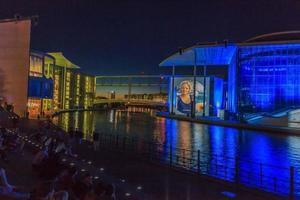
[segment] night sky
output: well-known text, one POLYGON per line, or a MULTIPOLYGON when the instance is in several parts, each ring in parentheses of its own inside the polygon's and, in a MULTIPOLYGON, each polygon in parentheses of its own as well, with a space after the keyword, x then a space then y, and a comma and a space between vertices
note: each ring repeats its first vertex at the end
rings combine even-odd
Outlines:
POLYGON ((17 13, 23 16, 39 15, 38 25, 32 28, 31 43, 31 49, 43 51, 63 51, 66 57, 81 67, 83 71, 101 75, 154 74, 165 73, 164 70, 159 69, 158 64, 165 58, 182 47, 190 47, 198 42, 213 41, 222 41, 227 38, 231 42, 238 42, 265 33, 290 30, 300 30, 300 0, 220 0, 216 1, 166 0, 157 1, 129 0, 116 1, 112 0, 103 1, 99 0, 65 0, 56 1, 38 0, 34 1, 26 0, 0 0, 0 19, 11 18, 17 13))

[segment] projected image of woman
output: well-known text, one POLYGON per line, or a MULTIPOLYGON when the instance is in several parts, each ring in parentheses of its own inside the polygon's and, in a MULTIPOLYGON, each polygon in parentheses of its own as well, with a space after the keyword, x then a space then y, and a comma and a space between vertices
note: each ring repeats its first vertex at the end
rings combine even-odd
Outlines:
MULTIPOLYGON (((192 103, 193 98, 192 89, 193 87, 191 82, 187 80, 183 81, 182 81, 179 86, 179 94, 177 98, 177 110, 182 113, 186 114, 190 114, 191 113, 192 103)), ((202 93, 203 89, 202 85, 198 84, 196 86, 196 96, 198 96, 200 92, 201 91, 202 93), (201 85, 201 88, 197 88, 200 87, 201 85)), ((197 100, 196 102, 196 112, 202 111, 203 109, 203 104, 201 103, 197 103, 197 100)))
POLYGON ((191 83, 188 81, 182 81, 180 84, 179 89, 180 94, 177 99, 177 110, 180 112, 187 114, 191 113, 192 97, 191 93, 192 87, 191 83))

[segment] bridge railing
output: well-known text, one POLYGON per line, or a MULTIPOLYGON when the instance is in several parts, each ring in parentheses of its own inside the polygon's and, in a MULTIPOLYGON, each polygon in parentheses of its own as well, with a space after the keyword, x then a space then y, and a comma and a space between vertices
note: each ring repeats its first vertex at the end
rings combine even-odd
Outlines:
POLYGON ((96 100, 95 99, 94 104, 109 103, 132 103, 149 104, 161 105, 165 105, 168 103, 164 100, 158 99, 149 100, 145 99, 130 99, 132 100, 124 99, 99 99, 101 100, 96 100))
POLYGON ((251 161, 236 157, 229 157, 225 155, 219 155, 198 150, 193 150, 177 148, 167 144, 162 144, 151 141, 145 141, 141 139, 121 135, 107 134, 101 134, 99 142, 101 148, 133 154, 141 156, 144 159, 154 162, 159 162, 174 168, 191 172, 199 175, 206 176, 222 180, 238 186, 244 186, 261 190, 279 195, 286 196, 292 198, 300 196, 300 173, 292 167, 285 167, 275 166, 260 162, 251 161))

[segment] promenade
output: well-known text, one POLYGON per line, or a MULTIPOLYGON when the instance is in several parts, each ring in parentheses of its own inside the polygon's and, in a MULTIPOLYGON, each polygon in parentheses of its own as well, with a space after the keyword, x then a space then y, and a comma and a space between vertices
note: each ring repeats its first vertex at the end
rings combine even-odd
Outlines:
MULTIPOLYGON (((90 142, 85 141, 81 144, 75 146, 74 153, 78 154, 78 158, 65 157, 64 162, 73 163, 81 170, 87 170, 91 172, 95 178, 108 182, 113 182, 116 186, 118 199, 139 199, 160 200, 174 199, 179 200, 208 199, 247 199, 251 200, 268 199, 279 199, 281 198, 267 193, 245 188, 236 188, 235 185, 224 184, 223 182, 196 175, 192 173, 188 173, 147 161, 141 157, 133 154, 126 154, 115 151, 101 149, 98 151, 94 151, 90 142)), ((25 147, 25 152, 23 156, 16 154, 9 154, 9 163, 5 164, 1 161, 1 165, 8 169, 8 175, 12 184, 25 185, 32 184, 36 181, 36 177, 32 174, 31 167, 32 154, 31 153, 32 144, 27 143, 25 147)), ((20 124, 23 128, 28 129, 37 128, 38 124, 37 120, 21 120, 20 124)))

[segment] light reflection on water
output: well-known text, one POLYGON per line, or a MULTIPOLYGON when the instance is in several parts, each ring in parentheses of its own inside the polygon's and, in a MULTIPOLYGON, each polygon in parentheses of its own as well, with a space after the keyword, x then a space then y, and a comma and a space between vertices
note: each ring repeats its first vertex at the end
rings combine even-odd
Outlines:
MULTIPOLYGON (((84 132, 84 137, 88 140, 92 138, 92 132, 96 129, 103 133, 112 134, 123 134, 127 136, 142 139, 146 141, 154 141, 163 144, 171 145, 176 148, 188 149, 194 151, 201 150, 199 151, 233 158, 237 157, 245 160, 249 160, 261 163, 284 167, 295 166, 297 173, 300 172, 300 137, 296 136, 288 136, 276 134, 270 134, 262 132, 222 127, 220 126, 206 125, 155 117, 155 111, 150 109, 136 108, 131 108, 127 110, 100 111, 96 112, 89 111, 83 112, 65 113, 56 119, 56 122, 66 130, 71 127, 78 128, 84 132)), ((265 170, 265 173, 270 175, 278 173, 277 171, 265 170)), ((288 176, 289 171, 287 171, 281 175, 288 176)), ((229 162, 227 159, 221 162, 229 162)), ((240 163, 241 166, 246 164, 240 163)), ((244 166, 249 168, 251 166, 244 166)))
POLYGON ((286 166, 294 165, 300 167, 300 137, 296 136, 287 136, 247 130, 242 130, 218 126, 199 124, 162 118, 155 116, 155 111, 150 109, 145 110, 142 108, 132 108, 128 110, 99 111, 95 112, 91 111, 82 112, 64 113, 54 120, 67 131, 70 127, 81 129, 84 133, 84 137, 88 140, 92 138, 92 132, 96 129, 103 133, 112 134, 123 134, 149 141, 154 141, 163 144, 170 144, 174 147, 193 150, 199 150, 202 152, 208 152, 219 155, 225 155, 229 157, 237 157, 253 160, 260 162, 272 164, 278 164, 286 166))

